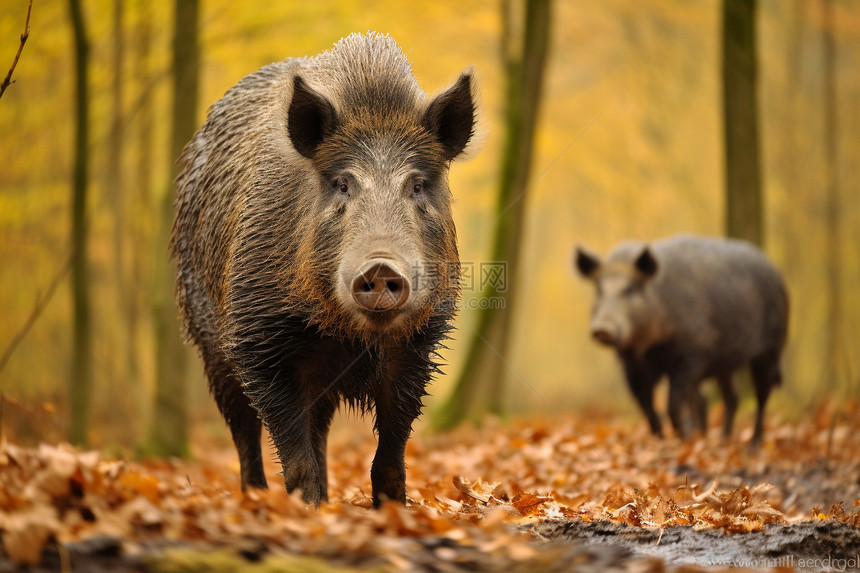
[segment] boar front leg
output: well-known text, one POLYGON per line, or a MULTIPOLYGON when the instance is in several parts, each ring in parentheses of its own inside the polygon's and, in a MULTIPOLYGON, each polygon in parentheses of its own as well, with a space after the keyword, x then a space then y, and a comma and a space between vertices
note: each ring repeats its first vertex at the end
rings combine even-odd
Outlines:
POLYGON ((314 433, 312 438, 320 479, 320 501, 328 501, 327 478, 327 438, 334 413, 337 407, 337 401, 322 396, 318 402, 314 404, 312 410, 313 414, 312 419, 314 426, 314 433))
POLYGON ((411 433, 413 421, 419 416, 422 405, 421 398, 424 394, 422 383, 412 384, 401 382, 383 381, 375 398, 376 414, 375 427, 378 437, 378 445, 371 469, 372 495, 373 503, 376 508, 385 500, 394 500, 402 503, 406 502, 405 477, 405 451, 407 441, 411 433))
POLYGON ((290 493, 296 490, 302 490, 302 500, 317 507, 324 497, 314 438, 317 426, 313 417, 313 398, 300 377, 296 376, 286 377, 285 372, 274 376, 260 376, 246 383, 246 392, 254 407, 258 410, 275 446, 282 466, 285 489, 290 493))
POLYGON ((234 370, 221 353, 210 351, 210 347, 201 346, 210 389, 216 401, 218 408, 228 425, 239 456, 240 464, 241 485, 243 492, 250 488, 267 488, 262 459, 261 440, 262 425, 257 412, 251 405, 234 370))
POLYGON ((653 397, 654 388, 660 376, 659 371, 647 364, 629 357, 624 360, 626 378, 630 389, 647 419, 652 433, 656 436, 662 438, 662 424, 654 408, 653 397))
MULTIPOLYGON (((372 498, 374 507, 378 507, 384 500, 393 500, 404 504, 406 499, 405 482, 405 448, 411 429, 405 429, 398 424, 381 423, 377 422, 378 446, 371 468, 372 498)), ((377 416, 380 410, 377 406, 377 416)))

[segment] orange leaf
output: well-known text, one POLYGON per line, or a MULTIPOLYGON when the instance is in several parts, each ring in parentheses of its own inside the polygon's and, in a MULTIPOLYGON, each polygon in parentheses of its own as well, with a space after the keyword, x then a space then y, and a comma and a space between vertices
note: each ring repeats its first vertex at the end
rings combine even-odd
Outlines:
POLYGON ((529 493, 525 493, 521 494, 517 494, 512 501, 512 505, 524 516, 532 515, 539 511, 541 505, 552 500, 549 498, 542 498, 529 493))
POLYGON ((145 474, 135 471, 127 471, 120 476, 118 481, 122 486, 131 490, 135 493, 145 496, 151 503, 156 503, 160 497, 159 488, 159 480, 154 476, 150 474, 145 474))

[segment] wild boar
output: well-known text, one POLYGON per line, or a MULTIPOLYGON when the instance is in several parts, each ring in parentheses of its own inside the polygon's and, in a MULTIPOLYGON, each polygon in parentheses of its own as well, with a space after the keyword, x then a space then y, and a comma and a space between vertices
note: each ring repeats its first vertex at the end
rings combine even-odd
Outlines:
POLYGON ((241 80, 210 108, 206 121, 184 150, 176 186, 176 216, 170 249, 177 262, 176 292, 188 336, 200 350, 213 396, 230 429, 240 457, 242 487, 266 488, 261 455, 261 422, 266 425, 281 462, 286 490, 300 490, 307 504, 327 500, 326 445, 331 418, 341 401, 374 414, 378 445, 370 473, 374 505, 386 499, 405 501, 404 449, 430 380, 439 367, 436 352, 448 334, 459 294, 459 262, 448 181, 449 163, 463 154, 475 131, 477 103, 472 71, 468 68, 453 85, 431 99, 419 88, 406 57, 390 36, 352 34, 316 57, 286 60, 268 65, 241 80))
POLYGON ((630 388, 646 416, 654 434, 661 435, 661 425, 653 405, 653 387, 665 373, 670 380, 668 413, 674 428, 683 436, 689 434, 693 420, 704 425, 704 401, 699 393, 700 381, 715 377, 725 400, 724 436, 730 437, 738 399, 732 380, 734 371, 749 364, 757 398, 757 409, 753 445, 761 442, 765 406, 771 390, 781 382, 780 357, 786 341, 789 306, 787 291, 779 272, 758 248, 740 240, 703 238, 683 235, 647 244, 628 242, 615 247, 605 262, 581 247, 577 248, 575 264, 580 274, 595 283, 596 293, 589 330, 595 340, 616 349, 630 388), (685 406, 693 411, 684 416, 685 406))

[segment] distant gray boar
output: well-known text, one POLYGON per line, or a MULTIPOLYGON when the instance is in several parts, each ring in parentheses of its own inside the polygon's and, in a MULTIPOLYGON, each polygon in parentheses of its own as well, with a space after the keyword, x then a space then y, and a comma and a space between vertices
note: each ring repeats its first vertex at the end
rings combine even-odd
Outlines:
POLYGON ((668 410, 673 427, 683 436, 689 433, 693 420, 705 427, 704 401, 699 392, 700 381, 716 377, 725 401, 724 436, 730 436, 738 400, 732 381, 734 371, 749 363, 757 397, 757 411, 753 444, 759 444, 762 438, 764 409, 771 389, 781 383, 780 356, 787 337, 788 296, 781 276, 760 250, 744 241, 678 236, 649 244, 625 242, 614 249, 605 263, 581 247, 577 248, 576 265, 581 274, 595 283, 597 290, 591 318, 591 334, 598 342, 614 347, 624 368, 628 384, 648 420, 654 434, 661 435, 661 424, 653 405, 653 388, 662 375, 667 375, 670 381, 668 410), (689 416, 683 416, 687 406, 692 410, 689 416))
POLYGON ((266 488, 261 453, 261 422, 266 425, 280 459, 286 490, 302 490, 303 499, 312 505, 327 499, 326 446, 330 421, 341 400, 366 412, 374 409, 378 446, 370 473, 374 505, 385 499, 405 501, 405 449, 414 419, 420 414, 425 387, 438 369, 436 352, 449 333, 459 291, 459 262, 448 182, 449 162, 462 155, 474 133, 477 104, 471 71, 465 71, 453 86, 431 99, 420 89, 400 48, 387 35, 351 35, 316 57, 273 63, 244 78, 209 109, 207 120, 183 152, 176 187, 176 216, 170 249, 177 262, 177 294, 189 338, 198 346, 215 400, 230 429, 240 457, 242 487, 266 488))

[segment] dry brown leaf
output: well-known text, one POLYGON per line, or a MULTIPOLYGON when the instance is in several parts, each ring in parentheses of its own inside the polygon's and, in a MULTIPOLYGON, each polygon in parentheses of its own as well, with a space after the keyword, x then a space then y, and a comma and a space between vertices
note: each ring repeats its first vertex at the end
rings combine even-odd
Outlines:
POLYGON ((47 542, 62 528, 52 507, 40 506, 28 510, 10 515, 3 515, 0 524, 3 530, 2 540, 5 551, 14 562, 32 565, 37 565, 41 559, 41 554, 47 542))
POLYGON ((616 510, 633 502, 634 498, 631 493, 627 491, 625 487, 620 483, 615 483, 607 490, 603 498, 602 505, 609 510, 616 510))
POLYGON ((488 483, 479 478, 475 482, 471 483, 461 476, 453 476, 453 483, 457 490, 468 497, 477 500, 484 504, 488 504, 493 498, 493 491, 499 486, 500 482, 488 483))
POLYGON ((510 504, 524 516, 534 515, 538 512, 543 504, 544 504, 553 500, 549 497, 539 497, 533 494, 523 493, 516 495, 510 504))

